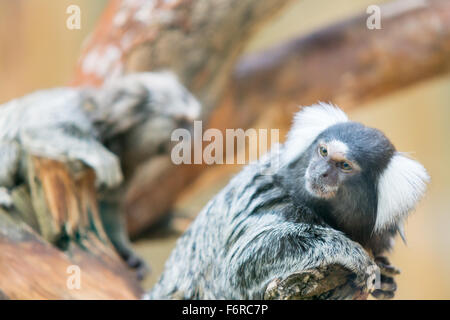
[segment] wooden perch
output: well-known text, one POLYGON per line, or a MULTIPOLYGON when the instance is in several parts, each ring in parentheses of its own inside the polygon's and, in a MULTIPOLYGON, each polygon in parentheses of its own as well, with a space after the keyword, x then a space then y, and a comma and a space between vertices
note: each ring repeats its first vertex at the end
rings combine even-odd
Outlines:
POLYGON ((354 289, 349 286, 348 280, 351 275, 351 272, 339 265, 328 265, 323 267, 304 271, 292 274, 283 279, 279 278, 275 279, 268 284, 264 297, 267 300, 302 300, 325 299, 332 297, 336 299, 339 297, 348 297, 353 296, 353 299, 364 300, 368 298, 368 293, 357 291, 354 294, 354 289))
MULTIPOLYGON (((238 61, 239 54, 245 45, 251 30, 269 17, 272 11, 288 1, 246 1, 179 1, 169 6, 158 4, 148 17, 148 24, 139 23, 132 19, 136 8, 123 15, 117 0, 107 11, 97 31, 84 52, 74 84, 97 84, 116 73, 151 70, 168 67, 175 71, 183 81, 203 102, 209 128, 248 128, 260 117, 275 110, 282 119, 273 126, 288 127, 297 105, 307 105, 320 101, 331 101, 346 109, 419 81, 447 73, 450 67, 450 2, 445 0, 415 1, 397 1, 382 7, 382 30, 369 30, 366 25, 367 14, 363 14, 260 53, 245 57, 238 61), (116 59, 102 59, 109 45, 115 45, 126 35, 130 46, 121 47, 116 59), (102 64, 102 74, 95 68, 89 69, 91 60, 102 64), (124 19, 121 24, 115 24, 118 15, 124 19), (162 20, 167 14, 172 18, 162 20)), ((176 166, 167 159, 145 168, 161 167, 160 172, 144 174, 152 179, 136 179, 128 190, 125 207, 129 218, 129 231, 133 236, 146 229, 168 211, 176 198, 206 167, 198 165, 176 166)))
POLYGON ((107 239, 98 216, 98 209, 93 188, 95 176, 91 170, 83 170, 75 177, 61 162, 33 157, 28 160, 29 174, 28 183, 15 188, 12 192, 14 207, 8 210, 0 209, 0 282, 1 294, 10 299, 136 299, 143 293, 134 274, 129 270, 107 239), (80 289, 70 289, 67 284, 70 274, 67 268, 73 265, 80 267, 80 289))
POLYGON ((78 177, 73 177, 66 166, 60 162, 42 158, 34 157, 29 159, 28 170, 31 193, 32 203, 37 214, 38 223, 40 232, 44 239, 52 243, 60 241, 61 236, 66 236, 72 238, 83 235, 88 232, 94 232, 99 239, 106 243, 109 241, 105 232, 98 212, 96 194, 94 186, 95 180, 95 173, 91 170, 83 170, 78 177), (33 178, 38 176, 38 180, 33 178))

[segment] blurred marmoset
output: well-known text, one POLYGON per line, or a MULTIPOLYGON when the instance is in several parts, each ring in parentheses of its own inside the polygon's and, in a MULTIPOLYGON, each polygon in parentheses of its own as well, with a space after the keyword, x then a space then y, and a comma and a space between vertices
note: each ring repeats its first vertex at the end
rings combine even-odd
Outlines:
POLYGON ((130 179, 136 167, 153 156, 168 151, 172 131, 181 126, 186 126, 199 116, 200 104, 179 82, 171 72, 155 72, 130 74, 112 80, 104 84, 101 89, 85 88, 60 88, 38 91, 0 106, 0 204, 7 207, 13 204, 8 190, 24 181, 27 175, 26 155, 32 155, 61 161, 70 165, 83 164, 92 168, 95 172, 98 186, 103 187, 100 196, 100 213, 108 236, 122 257, 132 267, 138 269, 138 276, 142 277, 145 272, 145 263, 131 249, 126 231, 125 218, 121 210, 121 203, 124 192, 123 188, 130 179), (123 165, 126 169, 123 173, 120 161, 125 158, 123 165))
POLYGON ((208 203, 178 242, 166 264, 165 269, 156 285, 144 298, 155 299, 263 299, 274 280, 287 278, 291 275, 302 271, 315 270, 328 266, 340 266, 351 273, 346 282, 338 288, 310 298, 344 299, 355 298, 370 290, 376 298, 392 298, 396 289, 392 276, 397 272, 383 255, 392 248, 394 236, 402 231, 404 220, 425 192, 428 175, 422 165, 398 151, 381 131, 348 120, 344 112, 332 105, 321 104, 305 108, 296 115, 286 143, 258 161, 247 166, 217 195, 208 203), (375 291, 367 281, 380 266, 381 271, 381 286, 375 291), (280 165, 271 171, 278 159, 280 165))

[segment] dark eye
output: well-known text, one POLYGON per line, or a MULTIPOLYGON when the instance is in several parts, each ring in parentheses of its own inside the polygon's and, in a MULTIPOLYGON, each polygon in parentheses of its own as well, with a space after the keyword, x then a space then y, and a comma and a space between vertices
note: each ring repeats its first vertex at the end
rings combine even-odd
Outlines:
POLYGON ((352 167, 348 162, 344 161, 343 163, 342 161, 340 166, 343 171, 348 172, 352 171, 353 168, 352 167))
POLYGON ((321 156, 326 157, 328 155, 328 151, 326 147, 322 146, 319 147, 319 152, 321 156))

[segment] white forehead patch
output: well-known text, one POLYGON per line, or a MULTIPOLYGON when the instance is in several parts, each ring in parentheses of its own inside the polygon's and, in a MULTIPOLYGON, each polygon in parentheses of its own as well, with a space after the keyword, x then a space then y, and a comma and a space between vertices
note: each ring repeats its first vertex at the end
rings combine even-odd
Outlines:
POLYGON ((286 165, 298 158, 318 136, 318 135, 329 127, 335 124, 348 121, 347 115, 340 109, 330 104, 323 103, 319 103, 308 107, 305 107, 295 115, 292 127, 288 134, 287 141, 286 140, 284 151, 281 157, 281 164, 286 165))
POLYGON ((326 143, 326 144, 328 151, 329 154, 339 153, 343 155, 344 155, 348 152, 349 148, 348 147, 344 142, 337 140, 333 140, 326 143))
POLYGON ((400 224, 407 216, 410 211, 414 209, 419 200, 423 197, 426 189, 426 185, 430 179, 424 167, 418 162, 409 158, 405 155, 397 152, 392 158, 384 171, 380 177, 378 184, 378 200, 377 217, 375 227, 375 232, 384 230, 394 225, 400 224))

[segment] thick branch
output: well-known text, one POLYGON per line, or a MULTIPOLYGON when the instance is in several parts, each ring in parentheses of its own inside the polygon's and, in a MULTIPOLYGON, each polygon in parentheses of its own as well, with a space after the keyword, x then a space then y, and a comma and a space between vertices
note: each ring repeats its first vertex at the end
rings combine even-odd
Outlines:
POLYGON ((338 298, 342 297, 365 300, 368 296, 368 293, 361 290, 355 290, 349 283, 349 279, 352 275, 352 273, 340 265, 327 265, 319 268, 307 270, 292 274, 283 279, 279 278, 275 279, 269 283, 265 292, 264 299, 269 300, 304 300, 338 298))
POLYGON ((71 175, 65 165, 57 161, 38 158, 31 158, 28 164, 29 170, 28 183, 17 187, 12 190, 14 206, 7 210, 0 209, 0 295, 14 299, 137 299, 142 292, 135 276, 117 254, 107 238, 99 217, 94 187, 94 173, 90 170, 79 172, 77 178, 71 175), (67 284, 72 273, 68 273, 68 267, 74 265, 80 267, 80 288, 71 288, 67 284))
POLYGON ((230 72, 249 37, 258 26, 276 13, 291 0, 187 0, 159 1, 141 0, 137 1, 117 0, 110 4, 85 49, 78 66, 74 84, 101 84, 103 80, 125 72, 147 71, 168 68, 176 72, 186 86, 199 97, 205 107, 205 114, 214 107, 222 91, 226 87, 230 72))
POLYGON ((306 36, 291 41, 268 51, 246 57, 239 62, 233 75, 232 89, 228 91, 230 96, 225 103, 228 107, 231 100, 236 112, 240 112, 239 122, 235 126, 248 126, 258 113, 271 107, 306 105, 315 103, 319 100, 333 102, 345 108, 351 107, 421 80, 447 73, 450 69, 450 2, 443 0, 432 0, 427 2, 419 1, 398 1, 382 7, 382 30, 369 30, 366 25, 368 15, 364 14, 306 36))
MULTIPOLYGON (((119 264, 118 260, 114 263, 98 252, 90 252, 76 245, 71 246, 69 253, 63 253, 55 247, 44 241, 26 224, 19 224, 11 219, 9 214, 0 209, 0 293, 0 298, 21 299, 136 299, 141 295, 141 289, 131 280, 133 276, 126 271, 125 267, 113 269, 119 264), (70 288, 67 284, 72 273, 68 273, 68 267, 74 265, 80 267, 81 273, 80 289, 70 288)), ((103 243, 93 238, 89 240, 92 247, 97 247, 96 251, 101 251, 103 243)))

